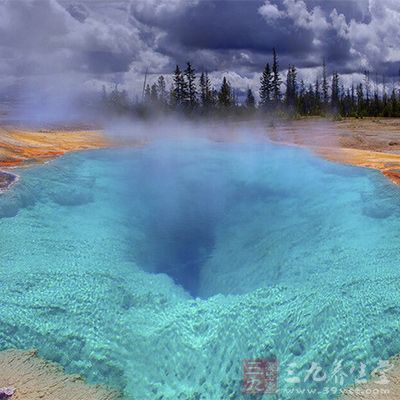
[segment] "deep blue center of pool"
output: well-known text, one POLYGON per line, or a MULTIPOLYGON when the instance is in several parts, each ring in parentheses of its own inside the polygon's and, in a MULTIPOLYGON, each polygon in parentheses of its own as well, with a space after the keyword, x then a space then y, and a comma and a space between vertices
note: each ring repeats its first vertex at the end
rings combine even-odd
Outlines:
MULTIPOLYGON (((167 142, 145 150, 139 150, 125 154, 127 165, 124 182, 128 182, 124 195, 128 219, 135 215, 133 223, 143 231, 143 241, 138 245, 143 250, 133 258, 139 265, 149 271, 167 274, 193 296, 202 296, 198 289, 200 270, 213 252, 217 231, 232 208, 241 205, 251 207, 256 204, 266 204, 279 201, 291 195, 287 190, 274 188, 270 180, 277 171, 271 170, 269 176, 268 158, 274 157, 272 147, 261 144, 248 144, 245 152, 238 146, 226 144, 215 145, 209 148, 209 152, 196 151, 189 145, 184 143, 178 145, 167 142), (131 202, 142 207, 145 212, 137 220, 137 211, 130 207, 131 202), (241 176, 244 168, 245 174, 252 173, 254 181, 248 182, 246 177, 241 176), (226 146, 230 148, 230 156, 225 151, 226 146), (265 182, 259 178, 266 177, 265 182)), ((132 241, 132 248, 138 248, 137 238, 132 241)), ((199 149, 203 149, 207 144, 199 142, 199 149)))
MULTIPOLYGON (((182 286, 193 296, 198 296, 198 285, 199 271, 213 250, 216 228, 223 218, 224 214, 237 199, 235 194, 240 191, 235 182, 229 182, 229 178, 223 170, 218 171, 218 161, 200 154, 186 154, 191 150, 184 147, 177 152, 167 143, 148 152, 139 151, 130 154, 130 165, 126 172, 128 182, 134 183, 126 189, 125 198, 136 204, 146 205, 146 212, 136 222, 144 232, 143 240, 139 245, 143 251, 136 257, 136 261, 146 269, 155 272, 168 274, 178 284, 182 286), (190 168, 193 168, 193 156, 203 163, 203 168, 190 174, 190 168)), ((137 248, 138 244, 133 241, 132 246, 137 248)))

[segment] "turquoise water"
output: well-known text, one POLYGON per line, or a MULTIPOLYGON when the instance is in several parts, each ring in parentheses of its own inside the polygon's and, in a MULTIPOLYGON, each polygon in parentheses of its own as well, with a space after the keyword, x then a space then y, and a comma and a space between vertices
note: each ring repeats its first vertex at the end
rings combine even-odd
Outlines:
POLYGON ((0 196, 0 285, 2 292, 0 320, 0 348, 38 348, 42 357, 61 363, 68 372, 80 373, 91 382, 108 384, 122 390, 126 398, 139 400, 156 399, 247 399, 241 391, 242 359, 275 357, 279 362, 280 399, 333 399, 342 386, 335 383, 331 374, 337 360, 341 360, 346 375, 343 385, 351 384, 358 375, 348 373, 362 361, 370 372, 382 360, 400 352, 400 272, 400 191, 377 172, 322 161, 301 149, 280 147, 258 142, 231 144, 188 139, 179 142, 166 140, 139 149, 118 149, 71 154, 39 167, 19 171, 21 180, 12 190, 0 196), (329 382, 308 380, 297 385, 285 381, 293 372, 303 380, 314 361, 332 378, 329 382), (293 392, 297 387, 309 392, 293 392))

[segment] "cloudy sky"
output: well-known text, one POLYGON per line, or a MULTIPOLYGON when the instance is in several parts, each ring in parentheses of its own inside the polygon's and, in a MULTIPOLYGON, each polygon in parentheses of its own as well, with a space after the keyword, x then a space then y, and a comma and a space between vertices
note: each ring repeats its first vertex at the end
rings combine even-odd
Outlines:
POLYGON ((397 77, 400 65, 400 0, 153 0, 0 0, 0 90, 5 91, 21 87, 28 88, 38 83, 58 90, 74 86, 99 89, 104 83, 110 85, 117 83, 128 89, 131 96, 140 93, 145 69, 149 69, 150 81, 160 74, 169 74, 177 63, 183 65, 189 59, 199 71, 209 70, 216 85, 222 75, 227 75, 233 85, 243 89, 250 86, 257 90, 259 73, 270 57, 272 46, 277 48, 282 71, 292 62, 299 68, 299 75, 306 80, 313 79, 320 71, 321 61, 325 58, 331 71, 336 70, 343 75, 343 80, 357 79, 365 68, 386 75, 391 79, 397 77))

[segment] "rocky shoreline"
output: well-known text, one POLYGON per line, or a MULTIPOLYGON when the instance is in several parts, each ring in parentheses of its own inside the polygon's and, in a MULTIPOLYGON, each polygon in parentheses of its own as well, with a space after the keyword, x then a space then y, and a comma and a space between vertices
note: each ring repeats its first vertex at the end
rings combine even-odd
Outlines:
POLYGON ((25 351, 13 349, 0 351, 0 386, 4 395, 0 397, 11 400, 33 400, 37 399, 48 400, 68 400, 72 399, 79 400, 116 400, 121 398, 119 393, 104 386, 96 385, 90 385, 83 380, 80 376, 74 375, 67 375, 59 365, 49 362, 39 358, 35 350, 25 351))
POLYGON ((276 143, 288 145, 294 145, 307 148, 325 159, 336 162, 375 169, 379 171, 394 183, 400 186, 400 119, 387 118, 377 119, 373 118, 357 119, 346 119, 339 121, 332 121, 320 118, 305 118, 301 120, 276 123, 267 129, 267 135, 270 140, 276 143))
POLYGON ((112 144, 100 130, 54 129, 39 129, 4 126, 0 124, 0 168, 6 168, 41 163, 69 152, 76 151, 96 149, 108 147, 112 144))

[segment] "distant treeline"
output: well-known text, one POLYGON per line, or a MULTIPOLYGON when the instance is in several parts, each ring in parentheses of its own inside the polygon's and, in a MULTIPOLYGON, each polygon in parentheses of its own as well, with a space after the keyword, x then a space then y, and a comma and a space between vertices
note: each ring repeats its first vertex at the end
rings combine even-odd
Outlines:
POLYGON ((167 89, 166 80, 161 74, 153 85, 148 84, 144 86, 142 96, 134 101, 130 100, 127 92, 116 87, 108 94, 103 86, 102 102, 106 108, 118 113, 133 113, 144 115, 160 112, 166 113, 174 111, 191 115, 225 115, 270 114, 291 117, 306 116, 379 117, 400 117, 400 90, 396 90, 394 83, 388 91, 384 76, 378 86, 378 74, 371 80, 369 71, 364 71, 364 81, 346 88, 341 81, 339 73, 335 72, 329 77, 325 60, 322 66, 322 76, 306 86, 304 80, 298 81, 296 67, 290 64, 284 81, 279 70, 278 58, 274 48, 272 54, 272 63, 267 63, 260 77, 260 84, 258 90, 260 100, 256 102, 253 90, 248 88, 244 101, 239 103, 236 90, 224 76, 219 88, 213 87, 207 71, 197 75, 190 61, 183 70, 177 65, 173 75, 173 85, 167 89))

